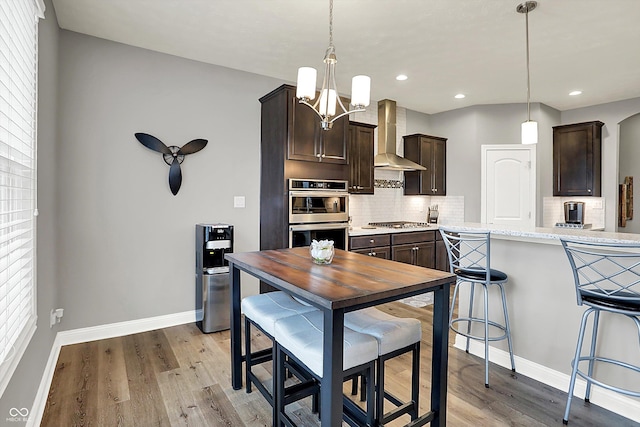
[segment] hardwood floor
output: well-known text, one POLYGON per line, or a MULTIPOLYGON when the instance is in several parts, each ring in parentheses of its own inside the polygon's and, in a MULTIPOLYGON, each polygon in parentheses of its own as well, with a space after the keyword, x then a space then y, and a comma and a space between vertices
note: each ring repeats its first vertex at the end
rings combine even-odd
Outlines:
MULTIPOLYGON (((193 323, 160 330, 63 347, 60 351, 41 426, 271 426, 270 406, 256 390, 249 394, 242 390, 233 390, 230 384, 230 340, 228 331, 203 335, 193 323)), ((449 365, 448 426, 561 426, 566 394, 504 368, 492 364, 490 373, 491 389, 484 388, 484 360, 450 347, 449 365)), ((636 426, 640 425, 596 406, 587 404, 582 399, 574 399, 569 426, 636 426)), ((387 387, 400 397, 407 396, 411 362, 406 355, 387 362, 387 387)), ((431 323, 431 307, 417 308, 395 302, 384 305, 382 309, 397 316, 423 318, 423 349, 430 347, 431 323)), ((430 350, 421 352, 421 410, 428 408, 430 367, 430 350)), ((317 417, 311 414, 309 401, 288 406, 300 426, 319 425, 317 417)), ((268 345, 267 339, 254 333, 255 348, 268 345)), ((390 425, 399 427, 409 420, 405 415, 390 425)), ((270 375, 270 367, 258 371, 267 379, 270 375)))

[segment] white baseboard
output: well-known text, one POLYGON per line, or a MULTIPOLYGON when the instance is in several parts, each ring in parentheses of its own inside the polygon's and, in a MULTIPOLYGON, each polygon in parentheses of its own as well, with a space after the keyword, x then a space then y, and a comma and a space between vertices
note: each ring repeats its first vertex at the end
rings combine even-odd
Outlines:
POLYGON ((196 322, 196 315, 195 310, 173 314, 97 326, 58 332, 55 339, 37 392, 25 427, 34 427, 39 426, 41 422, 59 354, 62 346, 122 336, 189 323, 196 322))
MULTIPOLYGON (((640 423, 640 401, 629 398, 624 395, 597 386, 592 388, 589 402, 640 423)), ((565 392, 569 389, 570 375, 565 374, 520 357, 514 356, 517 374, 518 373, 565 392)), ((511 370, 511 364, 508 351, 490 347, 489 361, 511 370)), ((481 341, 470 340, 469 353, 484 359, 484 345, 481 341)), ((586 381, 577 377, 573 395, 583 399, 586 391, 586 381)), ((466 347, 466 338, 460 335, 456 335, 454 347, 463 351, 466 347)))

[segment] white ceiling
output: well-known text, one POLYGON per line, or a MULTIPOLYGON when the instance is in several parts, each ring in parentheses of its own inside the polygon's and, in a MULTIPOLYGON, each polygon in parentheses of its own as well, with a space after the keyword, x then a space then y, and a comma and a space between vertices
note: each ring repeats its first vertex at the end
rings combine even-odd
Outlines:
MULTIPOLYGON (((338 60, 337 77, 339 90, 348 96, 351 76, 368 73, 372 79, 372 99, 395 99, 400 106, 429 114, 479 104, 526 102, 525 16, 515 11, 519 0, 334 0, 334 43, 338 60), (394 80, 398 73, 408 74, 409 80, 402 82, 394 80), (465 93, 466 99, 454 99, 454 94, 465 93)), ((320 70, 328 41, 329 0, 52 0, 61 28, 156 51, 294 82, 298 66, 312 66, 320 70)), ((540 102, 560 110, 565 110, 640 96, 640 0, 539 0, 537 9, 529 14, 531 73, 531 102, 540 102), (568 92, 582 89, 583 95, 570 97, 568 92)))

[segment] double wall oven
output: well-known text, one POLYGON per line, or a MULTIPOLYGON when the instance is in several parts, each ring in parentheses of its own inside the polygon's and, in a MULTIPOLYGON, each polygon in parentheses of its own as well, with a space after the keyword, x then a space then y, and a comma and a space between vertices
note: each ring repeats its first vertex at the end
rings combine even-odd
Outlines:
POLYGON ((289 247, 296 247, 309 246, 312 240, 321 240, 328 239, 334 241, 334 248, 348 250, 348 202, 349 198, 347 181, 331 180, 289 179, 289 247))

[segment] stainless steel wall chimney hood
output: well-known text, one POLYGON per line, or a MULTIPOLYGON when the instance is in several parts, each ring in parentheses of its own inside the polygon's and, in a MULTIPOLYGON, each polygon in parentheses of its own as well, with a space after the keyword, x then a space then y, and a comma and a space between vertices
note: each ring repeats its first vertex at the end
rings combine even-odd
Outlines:
POLYGON ((391 100, 386 99, 378 102, 378 153, 374 158, 374 167, 382 169, 401 170, 405 171, 426 170, 426 168, 418 164, 397 155, 396 150, 396 102, 391 100))

